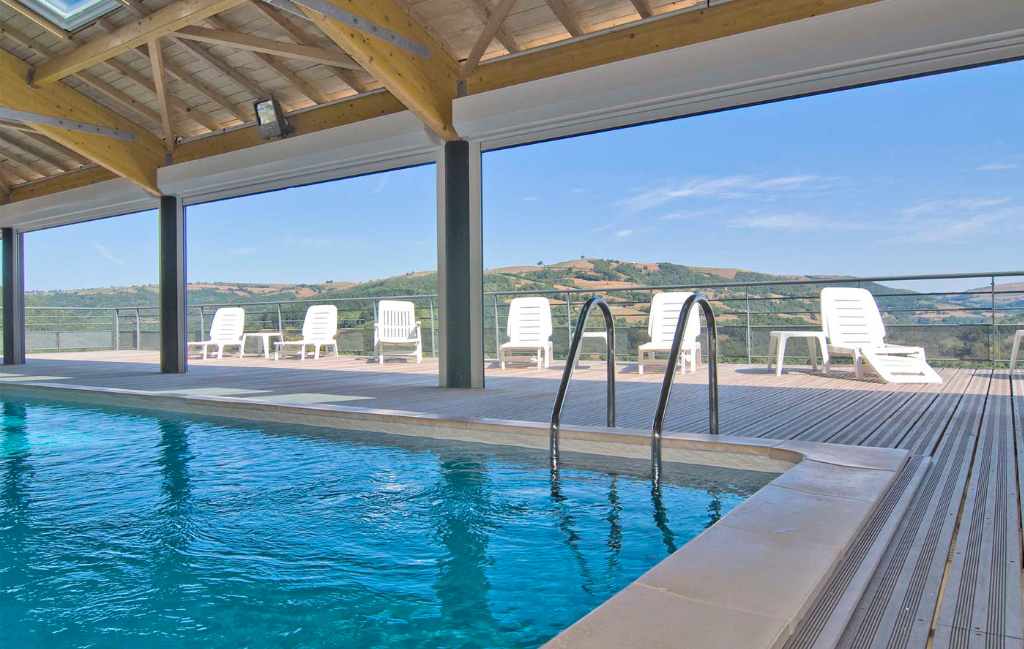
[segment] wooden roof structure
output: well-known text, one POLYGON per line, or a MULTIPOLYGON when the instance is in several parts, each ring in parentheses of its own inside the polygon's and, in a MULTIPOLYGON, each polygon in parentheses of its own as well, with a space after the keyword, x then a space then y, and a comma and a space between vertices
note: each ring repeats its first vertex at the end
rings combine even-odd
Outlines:
POLYGON ((299 135, 409 109, 441 140, 457 139, 450 105, 454 98, 874 2, 878 0, 327 0, 331 4, 427 46, 432 56, 424 58, 300 5, 304 19, 261 0, 118 0, 123 6, 69 34, 17 0, 0 0, 0 106, 130 131, 135 143, 48 126, 0 121, 0 194, 5 202, 24 200, 122 176, 157 196, 156 168, 261 144, 254 124, 253 101, 273 96, 279 100, 299 135))

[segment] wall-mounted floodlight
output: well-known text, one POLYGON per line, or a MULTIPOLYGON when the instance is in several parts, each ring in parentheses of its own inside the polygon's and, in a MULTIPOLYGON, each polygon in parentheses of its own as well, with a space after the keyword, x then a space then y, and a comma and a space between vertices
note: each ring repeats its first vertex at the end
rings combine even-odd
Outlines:
POLYGON ((254 103, 254 109, 261 139, 283 138, 294 131, 294 127, 289 125, 280 104, 274 97, 267 99, 259 100, 254 103))

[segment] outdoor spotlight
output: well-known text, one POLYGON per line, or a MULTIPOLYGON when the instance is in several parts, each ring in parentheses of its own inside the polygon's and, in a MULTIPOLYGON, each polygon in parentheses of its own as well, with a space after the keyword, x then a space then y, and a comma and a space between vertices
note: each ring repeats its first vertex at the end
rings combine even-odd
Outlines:
POLYGON ((280 104, 274 97, 267 99, 259 100, 254 103, 254 109, 261 139, 282 138, 293 132, 294 128, 289 125, 280 104))

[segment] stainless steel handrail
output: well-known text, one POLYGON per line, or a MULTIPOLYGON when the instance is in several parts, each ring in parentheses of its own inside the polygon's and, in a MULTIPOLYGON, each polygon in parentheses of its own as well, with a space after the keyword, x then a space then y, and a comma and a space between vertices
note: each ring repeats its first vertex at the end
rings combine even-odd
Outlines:
POLYGON ((707 326, 709 346, 708 353, 709 375, 709 433, 716 436, 719 432, 718 385, 717 362, 717 328, 714 314, 708 299, 701 294, 692 294, 684 303, 681 309, 667 363, 658 404, 652 427, 651 451, 652 455, 652 477, 656 486, 660 482, 662 429, 681 349, 683 335, 686 329, 686 324, 693 306, 699 304, 704 314, 707 326))
POLYGON ((554 472, 558 469, 559 434, 561 415, 572 374, 581 354, 581 346, 588 316, 595 305, 601 309, 605 320, 605 333, 607 340, 607 427, 615 427, 615 349, 614 320, 609 306, 603 298, 595 296, 586 301, 580 311, 553 409, 550 430, 550 447, 551 467, 554 472))

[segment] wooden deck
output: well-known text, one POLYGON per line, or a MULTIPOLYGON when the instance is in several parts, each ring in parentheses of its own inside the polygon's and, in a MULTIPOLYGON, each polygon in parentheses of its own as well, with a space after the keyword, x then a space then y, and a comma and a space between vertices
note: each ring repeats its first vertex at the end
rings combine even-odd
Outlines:
MULTIPOLYGON (((1005 370, 942 369, 942 386, 893 386, 854 380, 851 372, 837 372, 827 378, 798 367, 777 378, 761 366, 723 365, 720 369, 721 433, 731 435, 902 448, 930 461, 917 488, 849 620, 837 634, 840 647, 854 649, 945 648, 1024 649, 1020 494, 1024 475, 1024 373, 1010 378, 1005 370)), ((276 362, 257 358, 192 361, 187 375, 162 375, 156 372, 156 354, 148 352, 100 352, 33 356, 23 368, 2 368, 0 382, 43 382, 183 394, 217 395, 308 404, 367 407, 447 415, 547 421, 562 368, 488 369, 486 391, 442 390, 436 387, 436 363, 390 362, 384 366, 351 357, 276 362)), ((639 377, 633 365, 620 365, 617 376, 619 426, 646 429, 650 424, 661 379, 658 372, 639 377)), ((604 367, 592 361, 577 371, 563 418, 565 425, 604 425, 604 367)), ((707 431, 706 369, 679 377, 665 429, 675 432, 707 431)), ((816 628, 794 637, 791 646, 820 646, 825 633, 816 628)))

